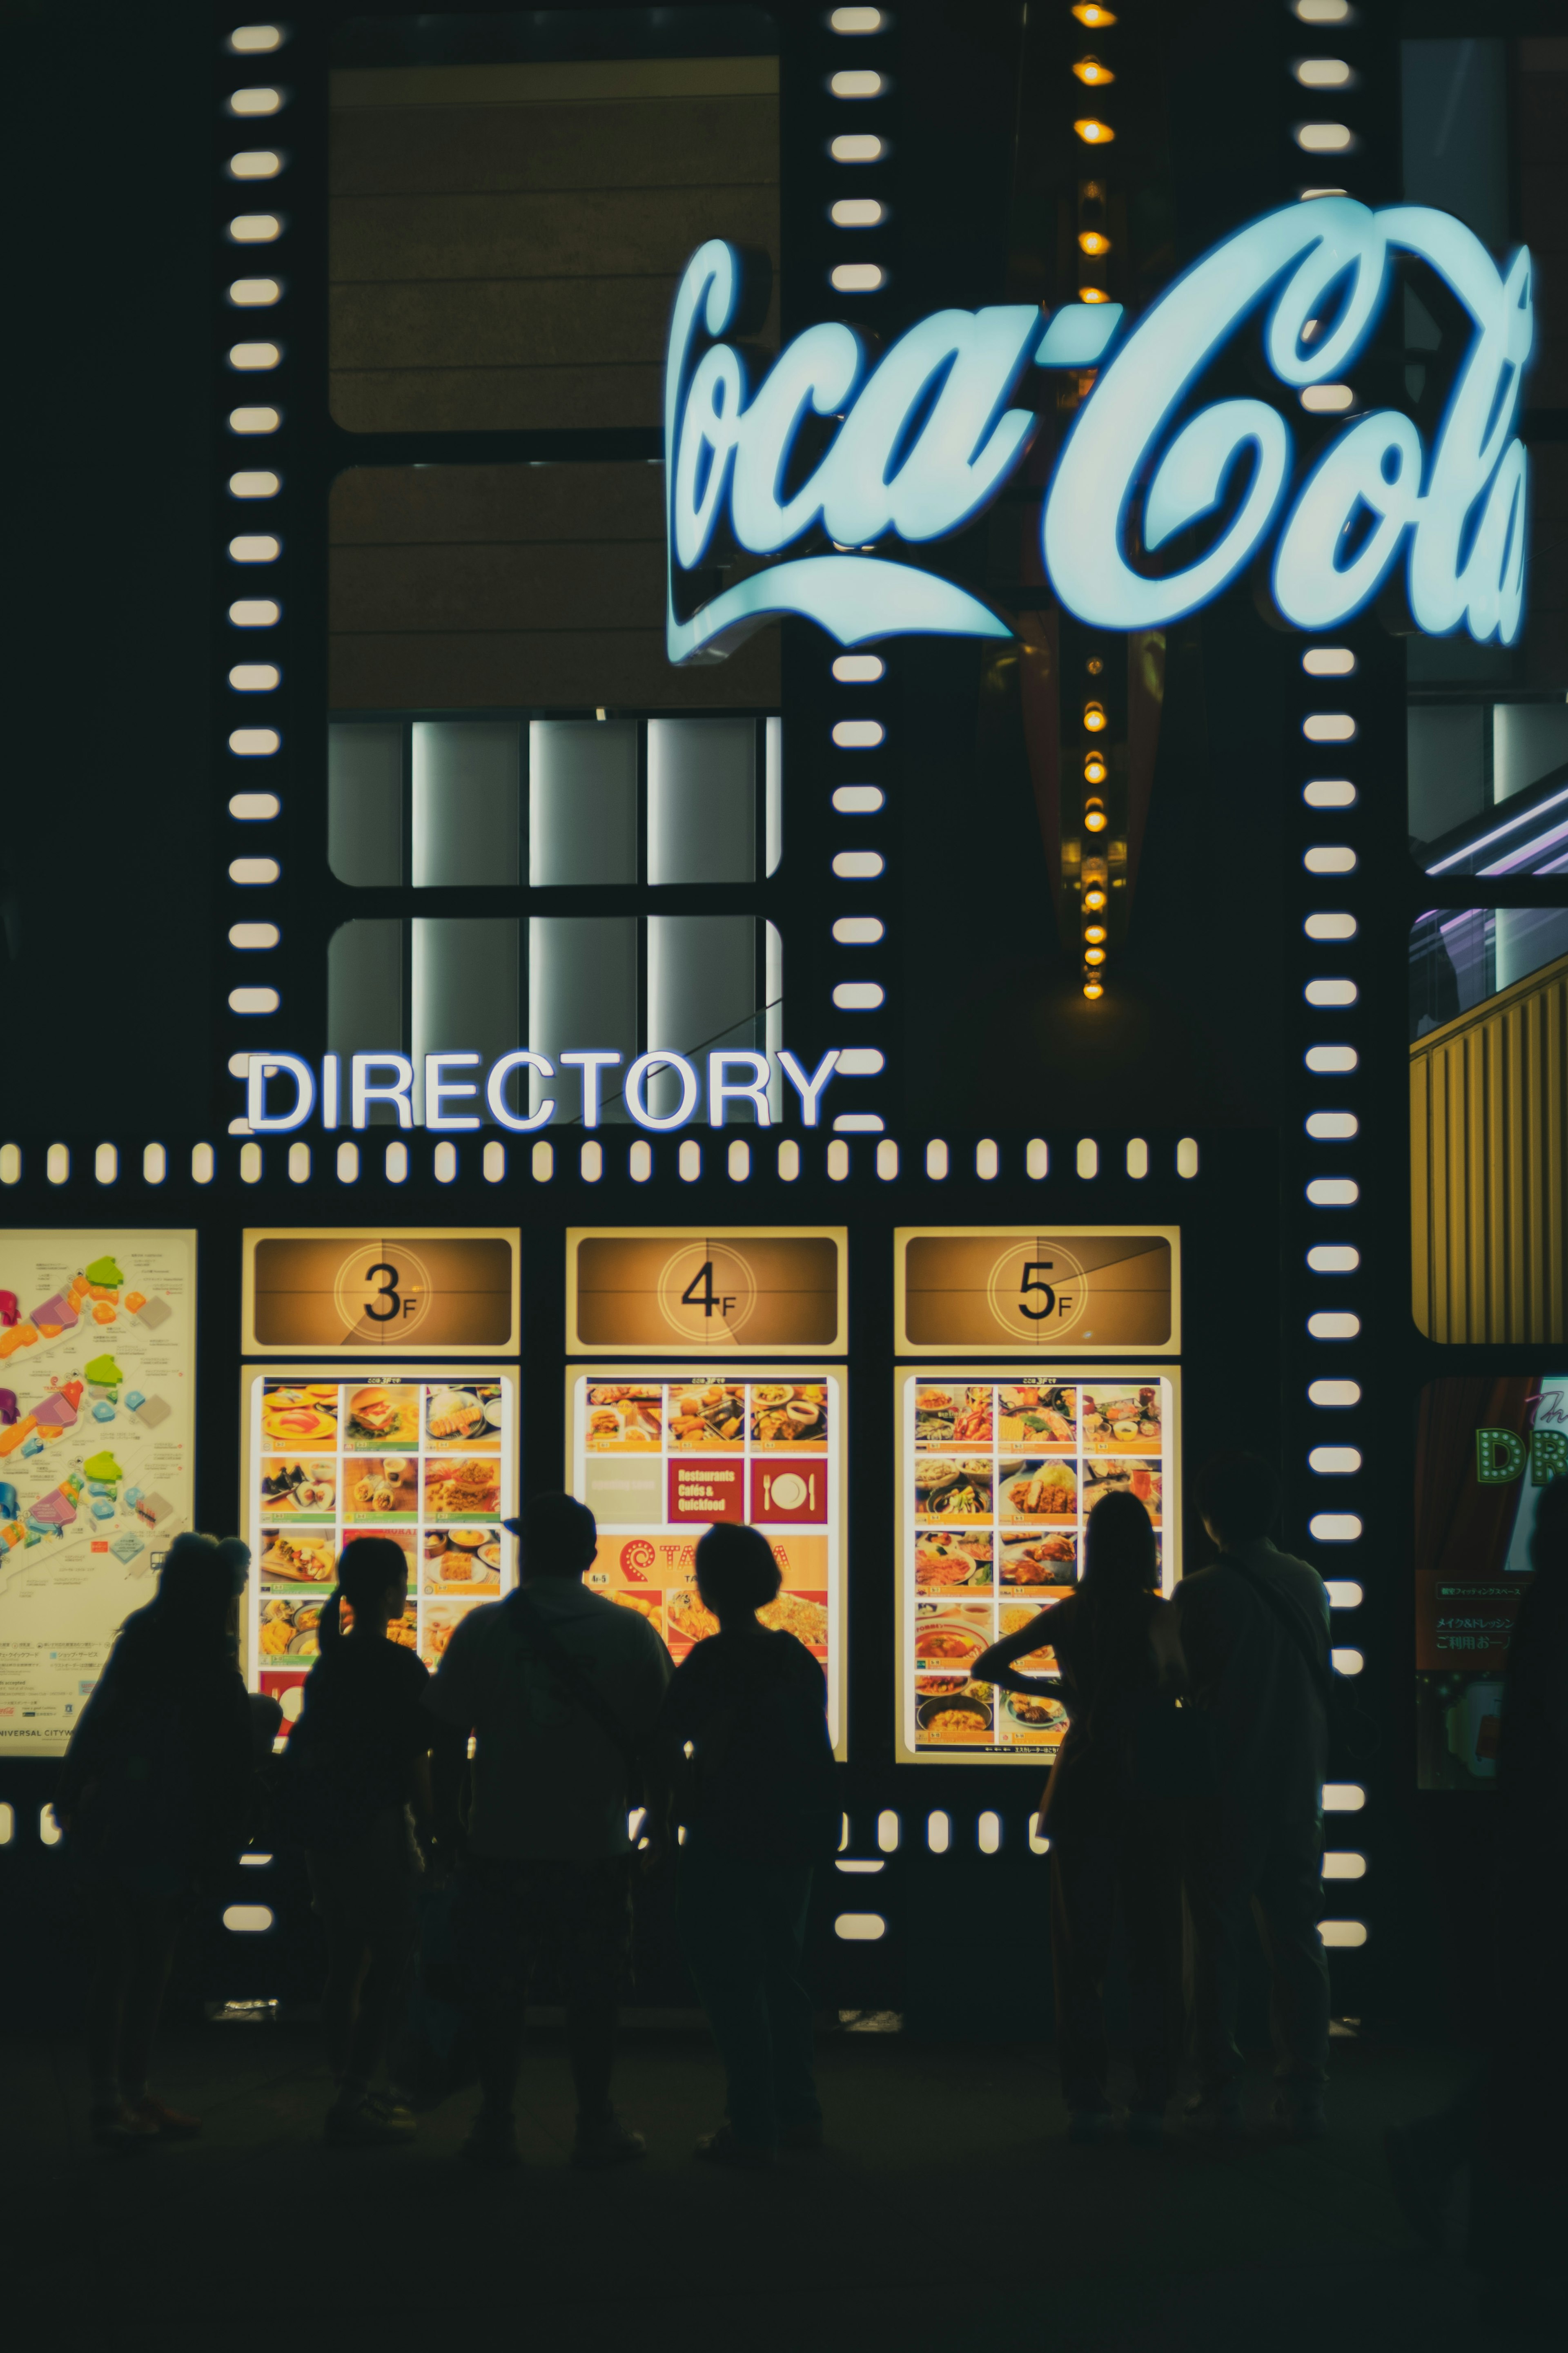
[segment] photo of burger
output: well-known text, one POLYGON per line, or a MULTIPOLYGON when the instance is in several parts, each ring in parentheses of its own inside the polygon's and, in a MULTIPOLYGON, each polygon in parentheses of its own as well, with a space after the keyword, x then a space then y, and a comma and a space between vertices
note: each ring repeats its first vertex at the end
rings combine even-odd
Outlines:
POLYGON ((404 1448, 417 1452, 419 1389, 417 1384, 378 1384, 348 1390, 344 1443, 350 1451, 361 1451, 404 1448))

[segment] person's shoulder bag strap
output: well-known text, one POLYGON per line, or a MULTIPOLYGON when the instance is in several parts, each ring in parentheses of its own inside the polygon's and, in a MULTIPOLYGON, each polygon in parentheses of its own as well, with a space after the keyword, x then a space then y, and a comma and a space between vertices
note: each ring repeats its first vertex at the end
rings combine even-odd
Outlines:
POLYGON ((1332 1708, 1335 1694, 1334 1677, 1329 1656, 1328 1629, 1324 1627, 1322 1649, 1320 1652, 1300 1617, 1270 1582, 1234 1555, 1222 1552, 1215 1565, 1231 1568, 1264 1603, 1287 1631, 1304 1662, 1326 1710, 1332 1708))
POLYGON ((637 1743, 580 1662, 572 1657, 523 1588, 519 1588, 510 1596, 507 1605, 515 1614, 515 1622, 522 1629, 528 1647, 554 1676, 558 1683, 584 1710, 619 1752, 630 1778, 641 1778, 641 1757, 637 1743))

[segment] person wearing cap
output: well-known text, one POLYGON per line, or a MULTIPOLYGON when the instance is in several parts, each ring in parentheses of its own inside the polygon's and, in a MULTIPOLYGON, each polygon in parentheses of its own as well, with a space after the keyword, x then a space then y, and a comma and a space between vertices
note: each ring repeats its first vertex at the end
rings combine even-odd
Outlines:
POLYGON ((619 2120, 610 2098, 617 2009, 630 1954, 631 1786, 673 1670, 664 1642, 639 1612, 619 1607, 582 1584, 597 1551, 594 1514, 568 1494, 534 1496, 521 1518, 504 1524, 520 1539, 522 1583, 510 1596, 467 1613, 451 1638, 425 1700, 444 1728, 434 1751, 437 1838, 466 1852, 454 1903, 454 1936, 462 1957, 479 2049, 481 2110, 465 2153, 476 2163, 502 2167, 519 2163, 514 2118, 525 1989, 536 1959, 551 1957, 565 2007, 567 2043, 578 2108, 573 2163, 595 2168, 642 2157, 644 2138, 619 2120), (458 1817, 470 1736, 475 1743, 466 1839, 458 1817))

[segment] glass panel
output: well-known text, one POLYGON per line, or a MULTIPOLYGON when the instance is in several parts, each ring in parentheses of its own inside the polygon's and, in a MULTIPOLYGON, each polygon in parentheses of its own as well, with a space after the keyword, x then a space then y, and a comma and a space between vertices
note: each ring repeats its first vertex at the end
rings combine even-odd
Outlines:
MULTIPOLYGON (((756 921, 749 916, 652 917, 648 920, 648 1050, 663 1047, 693 1057, 721 1046, 761 1050, 766 1046, 766 1023, 757 1006, 756 921)), ((677 1074, 662 1071, 652 1082, 647 1092, 648 1106, 658 1114, 674 1109, 680 1096, 677 1074)), ((744 1121, 750 1107, 731 1105, 731 1116, 744 1121)))
POLYGON ((1494 250, 1501 250, 1509 241, 1507 146, 1507 74, 1505 44, 1501 39, 1408 40, 1401 44, 1403 157, 1405 197, 1459 216, 1494 250))
POLYGON ((637 729, 635 722, 534 721, 530 725, 529 802, 530 881, 534 885, 635 884, 637 879, 637 729))
POLYGON ((782 717, 770 716, 765 723, 765 874, 771 877, 777 870, 782 860, 783 843, 782 771, 782 717))
MULTIPOLYGON (((602 1081, 603 1118, 618 1122, 626 1116, 621 1096, 625 1068, 638 1053, 638 925, 633 917, 537 917, 531 920, 529 940, 530 989, 529 1042, 531 1049, 555 1059, 563 1050, 607 1049, 620 1051, 624 1064, 602 1081)), ((569 1071, 550 1082, 532 1075, 531 1107, 536 1110, 546 1094, 553 1094, 557 1103, 556 1124, 578 1120, 582 1097, 576 1072, 569 1071)))
MULTIPOLYGON (((399 1051, 404 1047, 403 925, 398 920, 352 921, 333 932, 328 946, 327 1030, 329 1050, 342 1058, 346 1098, 348 1060, 354 1052, 399 1051)), ((372 1124, 392 1124, 396 1116, 391 1104, 372 1104, 372 1124)))
POLYGON ((1444 914, 1434 911, 1417 920, 1410 934, 1410 1036, 1413 1041, 1479 1003, 1494 991, 1494 951, 1490 911, 1478 910, 1444 914))
POLYGON ((754 721, 741 719, 651 720, 648 723, 648 881, 654 885, 750 881, 756 873, 756 732, 754 721))
POLYGON ((331 869, 342 882, 363 887, 398 887, 404 882, 403 805, 404 729, 399 722, 356 724, 338 723, 329 725, 328 794, 328 853, 331 869))
POLYGON ((1407 710, 1408 825, 1410 835, 1421 845, 1429 845, 1479 814, 1486 805, 1484 711, 1480 704, 1416 704, 1407 710))
MULTIPOLYGON (((515 919, 416 919, 412 927, 412 1014, 416 1117, 423 1118, 423 1056, 430 1052, 472 1050, 481 1056, 478 1070, 449 1072, 451 1079, 475 1081, 482 1088, 485 1069, 519 1045, 520 925, 515 919)), ((448 1108, 488 1117, 481 1092, 477 1100, 458 1099, 448 1108)))
POLYGON ((1500 801, 1529 787, 1568 761, 1568 704, 1561 697, 1549 702, 1500 703, 1493 709, 1493 798, 1500 801))
POLYGON ((519 878, 520 731, 516 722, 415 722, 412 732, 413 880, 416 886, 516 884, 519 878))

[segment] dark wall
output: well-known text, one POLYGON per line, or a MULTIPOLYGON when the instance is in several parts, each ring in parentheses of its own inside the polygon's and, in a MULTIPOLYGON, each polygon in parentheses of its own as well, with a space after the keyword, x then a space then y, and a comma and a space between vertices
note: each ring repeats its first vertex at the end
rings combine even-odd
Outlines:
POLYGON ((64 10, 39 3, 5 10, 1 166, 8 237, 5 438, 7 453, 6 735, 0 834, 5 997, 5 1125, 35 1139, 48 1126, 110 1138, 147 1134, 147 1103, 174 1101, 208 1065, 210 988, 205 909, 215 779, 208 760, 212 593, 210 512, 212 193, 217 120, 209 14, 185 0, 142 12, 99 5, 64 10))

